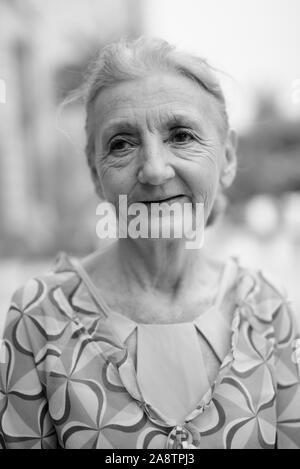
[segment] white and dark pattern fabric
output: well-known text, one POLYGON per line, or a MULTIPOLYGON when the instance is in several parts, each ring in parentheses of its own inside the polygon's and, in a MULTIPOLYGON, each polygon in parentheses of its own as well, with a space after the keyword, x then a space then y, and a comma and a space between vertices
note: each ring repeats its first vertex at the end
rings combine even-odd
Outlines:
POLYGON ((232 312, 231 345, 220 367, 216 381, 181 425, 166 419, 143 398, 138 385, 134 366, 128 351, 114 332, 105 313, 93 298, 66 255, 62 255, 52 271, 29 282, 14 294, 7 317, 2 347, 0 377, 0 448, 97 448, 101 449, 166 448, 238 448, 245 449, 300 448, 300 339, 290 302, 260 271, 251 271, 241 267, 236 283, 236 301, 232 312))

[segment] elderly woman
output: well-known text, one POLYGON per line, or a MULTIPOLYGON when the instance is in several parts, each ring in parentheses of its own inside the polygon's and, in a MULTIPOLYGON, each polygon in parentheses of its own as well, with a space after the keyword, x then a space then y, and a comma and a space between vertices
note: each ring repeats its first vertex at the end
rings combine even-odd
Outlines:
MULTIPOLYGON (((299 339, 289 301, 261 272, 245 269, 234 256, 224 263, 209 258, 205 248, 187 249, 186 236, 176 237, 171 229, 169 237, 122 236, 102 252, 98 251, 81 260, 62 254, 51 271, 32 280, 14 294, 7 318, 2 350, 0 428, 0 445, 6 448, 184 448, 300 448, 300 366, 299 339)), ((120 41, 105 48, 94 65, 86 86, 87 134, 87 158, 99 198, 113 204, 120 220, 119 195, 127 196, 128 204, 141 203, 147 208, 190 204, 194 222, 197 204, 203 207, 203 223, 196 226, 199 231, 213 220, 219 196, 234 180, 236 169, 235 136, 229 127, 223 95, 213 71, 204 60, 180 52, 164 41, 141 38, 134 41, 120 41)), ((153 227, 158 221, 152 213, 146 218, 153 227)), ((178 211, 175 222, 189 223, 178 211)), ((164 218, 171 225, 175 219, 164 218)))

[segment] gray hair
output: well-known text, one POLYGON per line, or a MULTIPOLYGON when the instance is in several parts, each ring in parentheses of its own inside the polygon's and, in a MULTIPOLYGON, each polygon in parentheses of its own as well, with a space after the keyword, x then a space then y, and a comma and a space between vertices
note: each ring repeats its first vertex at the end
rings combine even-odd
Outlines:
POLYGON ((149 72, 158 71, 174 72, 184 76, 196 82, 203 88, 215 99, 220 116, 222 138, 225 139, 228 133, 229 125, 225 99, 214 69, 206 60, 178 50, 172 45, 161 39, 143 37, 133 40, 122 39, 104 47, 96 60, 92 63, 87 72, 83 93, 86 109, 86 124, 85 128, 87 137, 86 154, 97 194, 101 196, 101 189, 96 167, 95 156, 94 127, 94 103, 101 90, 121 82, 147 76, 149 72))

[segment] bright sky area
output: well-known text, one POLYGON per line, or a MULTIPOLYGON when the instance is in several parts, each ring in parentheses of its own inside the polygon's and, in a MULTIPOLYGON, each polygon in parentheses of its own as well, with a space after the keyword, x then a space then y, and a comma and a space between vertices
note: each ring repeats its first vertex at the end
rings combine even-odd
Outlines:
MULTIPOLYGON (((210 62, 231 76, 231 78, 220 75, 229 103, 229 110, 234 127, 242 128, 251 120, 255 95, 261 90, 273 91, 285 114, 292 117, 300 116, 300 98, 298 104, 292 101, 293 86, 300 77, 300 0, 142 0, 136 3, 144 7, 145 33, 162 37, 187 50, 206 57, 210 62)), ((131 16, 134 9, 134 0, 53 0, 42 4, 52 38, 51 47, 55 56, 63 50, 61 36, 72 41, 72 32, 79 31, 88 35, 92 30, 102 38, 112 22, 122 24, 126 19, 125 2, 133 2, 130 11, 131 16)), ((49 35, 46 41, 49 45, 49 35)))
POLYGON ((223 82, 230 100, 232 118, 237 126, 243 126, 251 118, 253 99, 257 91, 263 89, 274 91, 285 113, 290 116, 300 116, 300 103, 296 104, 291 100, 293 85, 300 76, 300 0, 294 0, 191 0, 146 0, 147 14, 147 32, 164 38, 191 52, 205 56, 211 63, 232 76, 234 80, 224 78, 223 82))

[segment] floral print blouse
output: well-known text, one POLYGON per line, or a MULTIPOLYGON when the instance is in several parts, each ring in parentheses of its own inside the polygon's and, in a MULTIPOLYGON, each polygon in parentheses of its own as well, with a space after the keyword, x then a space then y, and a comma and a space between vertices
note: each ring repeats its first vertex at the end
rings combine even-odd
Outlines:
POLYGON ((103 449, 175 449, 185 448, 210 449, 293 449, 300 448, 300 338, 289 300, 266 277, 261 271, 253 271, 240 266, 235 287, 235 304, 232 312, 231 345, 220 367, 216 381, 181 425, 166 419, 144 399, 139 388, 132 359, 110 326, 106 316, 78 275, 66 254, 62 254, 51 271, 30 281, 15 292, 7 317, 0 358, 0 447, 14 449, 96 448, 103 449))

